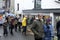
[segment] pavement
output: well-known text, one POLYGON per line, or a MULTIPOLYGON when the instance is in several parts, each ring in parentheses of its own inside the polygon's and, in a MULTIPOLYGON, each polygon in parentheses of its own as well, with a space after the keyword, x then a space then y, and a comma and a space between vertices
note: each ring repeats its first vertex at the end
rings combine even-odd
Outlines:
POLYGON ((23 35, 22 33, 18 31, 18 32, 13 31, 14 35, 12 37, 12 34, 11 36, 9 32, 7 37, 4 37, 3 34, 3 30, 4 29, 0 28, 0 40, 34 40, 34 36, 30 34, 32 33, 33 35, 32 31, 31 33, 29 32, 27 32, 27 36, 23 35))
MULTIPOLYGON (((3 30, 1 26, 0 28, 0 40, 34 40, 34 35, 32 31, 28 28, 27 29, 27 33, 26 37, 24 34, 21 34, 23 33, 18 31, 16 32, 13 30, 14 35, 12 36, 8 31, 8 36, 6 37, 3 36, 3 30)), ((57 36, 54 36, 54 40, 57 40, 57 36)))

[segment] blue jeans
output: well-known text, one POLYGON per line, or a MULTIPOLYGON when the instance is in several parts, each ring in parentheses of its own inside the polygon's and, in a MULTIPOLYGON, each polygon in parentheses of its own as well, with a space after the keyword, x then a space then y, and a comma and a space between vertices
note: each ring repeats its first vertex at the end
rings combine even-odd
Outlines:
POLYGON ((25 25, 23 28, 23 32, 26 32, 27 28, 25 25))
POLYGON ((53 40, 54 37, 44 37, 43 40, 53 40))

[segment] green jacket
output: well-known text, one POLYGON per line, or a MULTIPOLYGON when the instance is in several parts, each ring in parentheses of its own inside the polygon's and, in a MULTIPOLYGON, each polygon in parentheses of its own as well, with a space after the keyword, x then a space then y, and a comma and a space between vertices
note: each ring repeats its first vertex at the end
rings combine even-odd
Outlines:
POLYGON ((44 36, 43 24, 44 23, 40 20, 34 20, 33 25, 32 23, 32 28, 31 29, 34 34, 35 38, 43 38, 44 36))

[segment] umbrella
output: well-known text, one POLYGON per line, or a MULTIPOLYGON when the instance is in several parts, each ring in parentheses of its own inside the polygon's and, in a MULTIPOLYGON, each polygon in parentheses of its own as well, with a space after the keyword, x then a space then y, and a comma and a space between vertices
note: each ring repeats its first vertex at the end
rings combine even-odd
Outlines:
POLYGON ((15 16, 15 14, 9 13, 8 16, 15 16))
POLYGON ((0 8, 0 14, 5 14, 5 10, 1 10, 0 8))

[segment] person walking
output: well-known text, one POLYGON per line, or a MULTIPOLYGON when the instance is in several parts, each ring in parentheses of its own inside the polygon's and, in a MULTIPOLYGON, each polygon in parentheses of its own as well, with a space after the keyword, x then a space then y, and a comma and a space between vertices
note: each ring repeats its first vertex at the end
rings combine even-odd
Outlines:
POLYGON ((34 36, 35 40, 43 40, 44 36, 43 24, 42 17, 41 15, 38 15, 38 19, 33 21, 32 26, 32 28, 31 29, 34 34, 34 36))
POLYGON ((27 16, 24 16, 23 20, 22 21, 22 25, 23 31, 22 34, 23 32, 26 36, 27 24, 27 16))
POLYGON ((56 25, 57 33, 58 40, 60 40, 60 20, 59 20, 56 25))
POLYGON ((16 18, 14 22, 15 32, 17 32, 17 20, 16 18))
POLYGON ((11 23, 10 30, 10 34, 13 35, 14 23, 15 19, 13 19, 15 18, 11 19, 11 23))
POLYGON ((18 22, 18 25, 19 29, 17 30, 21 31, 22 21, 22 19, 20 15, 18 22))
POLYGON ((44 40, 53 40, 54 36, 54 28, 51 23, 50 24, 51 19, 47 19, 45 24, 43 26, 45 35, 44 40))
POLYGON ((5 20, 5 22, 3 24, 3 35, 6 36, 8 35, 7 26, 7 20, 5 20))

